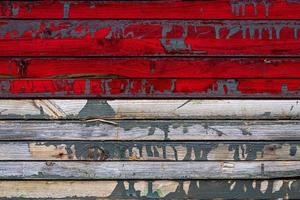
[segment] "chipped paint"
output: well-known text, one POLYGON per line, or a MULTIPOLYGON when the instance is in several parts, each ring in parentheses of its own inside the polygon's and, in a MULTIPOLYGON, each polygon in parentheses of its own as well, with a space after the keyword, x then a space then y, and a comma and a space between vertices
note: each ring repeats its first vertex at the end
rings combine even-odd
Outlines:
POLYGON ((79 21, 73 20, 66 21, 62 20, 46 20, 24 21, 20 20, 6 21, 1 20, 0 39, 9 34, 11 38, 18 38, 23 37, 26 33, 30 33, 32 38, 53 38, 57 39, 62 38, 82 38, 88 36, 95 38, 97 33, 102 30, 108 30, 105 39, 127 39, 131 38, 136 39, 141 39, 146 38, 149 33, 140 31, 139 25, 147 26, 157 28, 158 25, 161 30, 161 36, 158 35, 163 46, 169 51, 186 51, 190 52, 192 46, 186 42, 186 38, 190 36, 190 34, 205 35, 209 38, 212 33, 215 39, 228 39, 232 38, 236 35, 241 34, 244 39, 264 39, 262 35, 267 34, 269 40, 280 40, 283 28, 290 30, 289 35, 295 39, 298 38, 300 22, 294 21, 281 21, 277 20, 269 21, 264 20, 260 21, 251 20, 237 21, 228 20, 207 22, 200 20, 190 21, 192 20, 162 20, 158 21, 154 20, 106 20, 102 21, 92 20, 83 20, 79 21), (180 37, 169 36, 169 34, 178 32, 178 30, 173 27, 181 27, 180 37), (205 32, 200 28, 207 27, 210 31, 205 30, 205 32), (51 34, 45 34, 47 30, 51 32, 51 34), (129 28, 134 25, 136 29, 131 29, 129 28), (220 34, 220 32, 229 33, 225 34, 220 34))
POLYGON ((153 142, 149 141, 145 142, 96 142, 56 141, 49 141, 47 142, 39 142, 33 143, 29 142, 30 151, 34 157, 31 159, 36 159, 40 156, 34 152, 42 152, 47 153, 48 157, 52 156, 58 159, 66 160, 70 159, 81 160, 159 160, 172 160, 176 161, 181 160, 185 161, 218 160, 233 160, 237 161, 242 160, 267 160, 271 159, 278 160, 287 159, 298 160, 298 154, 296 154, 299 144, 296 142, 216 142, 173 142, 169 141, 161 142, 153 142))
POLYGON ((69 18, 70 6, 71 3, 70 2, 66 2, 65 0, 63 7, 64 11, 63 12, 63 18, 69 18))
MULTIPOLYGON (((292 180, 290 181, 284 181, 282 185, 278 185, 278 180, 202 180, 196 181, 198 180, 186 181, 182 180, 177 182, 177 188, 173 191, 164 191, 164 193, 159 196, 165 199, 214 199, 218 198, 231 199, 243 199, 248 198, 255 199, 270 198, 275 199, 280 198, 284 198, 289 194, 289 199, 293 199, 297 198, 300 194, 300 186, 299 181, 292 180), (273 192, 273 188, 278 186, 279 188, 273 192), (212 193, 212 188, 214 189, 212 193)), ((158 194, 159 187, 155 191, 152 185, 156 183, 156 181, 147 181, 149 189, 145 195, 140 191, 135 189, 136 185, 138 185, 138 181, 129 181, 130 188, 126 187, 126 181, 118 181, 116 186, 109 197, 112 198, 117 198, 134 197, 139 199, 150 198, 158 198, 158 194)))
POLYGON ((263 6, 265 11, 264 14, 267 18, 269 15, 269 10, 271 5, 271 1, 269 0, 231 0, 231 4, 232 14, 235 16, 245 16, 246 14, 246 7, 248 7, 252 6, 253 8, 253 15, 256 16, 258 15, 258 8, 257 10, 258 5, 262 5, 263 6))
POLYGON ((20 80, 2 79, 0 83, 0 98, 28 98, 65 97, 91 97, 114 98, 126 98, 130 97, 139 98, 152 98, 169 97, 178 98, 182 97, 189 98, 193 97, 196 98, 200 97, 219 98, 247 97, 254 98, 258 97, 263 98, 277 97, 282 98, 296 98, 300 93, 300 86, 296 87, 300 82, 296 79, 277 79, 270 81, 274 84, 271 85, 269 80, 265 79, 258 79, 255 81, 252 79, 210 79, 204 80, 198 79, 194 80, 186 79, 74 79, 32 80, 22 79, 20 80))

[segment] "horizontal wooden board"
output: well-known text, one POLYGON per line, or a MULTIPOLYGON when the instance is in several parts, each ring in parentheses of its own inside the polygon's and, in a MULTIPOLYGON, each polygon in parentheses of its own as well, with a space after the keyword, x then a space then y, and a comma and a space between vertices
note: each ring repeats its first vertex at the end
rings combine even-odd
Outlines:
POLYGON ((300 161, 232 161, 222 162, 212 161, 190 162, 185 161, 179 162, 147 162, 143 161, 121 162, 112 162, 66 161, 62 161, 56 162, 52 161, 40 162, 11 162, 0 162, 0 179, 5 180, 19 180, 28 179, 32 180, 36 179, 43 180, 57 180, 61 179, 66 180, 70 179, 87 180, 104 180, 141 179, 147 179, 151 180, 160 179, 242 179, 259 179, 282 178, 288 178, 299 177, 300 173, 300 161))
POLYGON ((300 113, 300 106, 298 100, 194 100, 141 100, 88 100, 84 99, 68 100, 55 99, 31 100, 26 99, 24 100, 0 100, 0 118, 3 119, 89 119, 93 118, 110 119, 299 119, 300 113))
POLYGON ((163 142, 157 141, 153 142, 149 141, 120 142, 116 141, 103 142, 99 141, 30 141, 27 142, 22 141, 18 142, 0 142, 0 160, 10 161, 21 160, 27 161, 38 160, 88 160, 111 161, 149 161, 153 160, 158 161, 193 161, 210 160, 214 161, 239 160, 300 160, 300 155, 298 151, 300 147, 300 142, 296 141, 278 142, 255 142, 251 141, 233 142, 222 141, 214 142, 173 142, 167 141, 163 142))
POLYGON ((0 56, 167 56, 171 55, 200 56, 300 56, 300 43, 298 38, 300 22, 292 20, 273 20, 269 21, 259 20, 205 20, 207 21, 195 20, 83 20, 0 20, 0 48, 6 50, 0 52, 0 56))
POLYGON ((0 5, 0 18, 37 19, 43 18, 60 19, 64 18, 69 19, 79 18, 86 19, 145 19, 206 19, 278 19, 299 19, 300 15, 300 6, 298 1, 276 0, 249 0, 251 1, 236 0, 232 1, 228 0, 217 0, 207 1, 203 0, 195 1, 175 1, 171 0, 149 1, 133 1, 48 1, 22 2, 14 1, 2 1, 0 5))
POLYGON ((173 181, 169 180, 141 181, 136 180, 132 181, 59 181, 0 181, 0 197, 23 199, 56 199, 60 198, 67 199, 92 199, 96 198, 125 199, 131 198, 138 199, 152 198, 177 199, 214 199, 218 198, 223 199, 296 199, 300 196, 300 191, 299 187, 300 183, 299 179, 285 180, 278 180, 186 180, 173 181))
POLYGON ((64 121, 7 121, 9 120, 0 121, 0 140, 89 140, 281 140, 300 140, 300 123, 298 120, 276 121, 253 121, 239 120, 235 121, 225 120, 201 120, 136 120, 131 120, 111 121, 99 119, 94 119, 83 122, 62 120, 64 121))
POLYGON ((108 99, 129 98, 134 99, 147 98, 151 99, 160 98, 223 98, 265 98, 298 99, 300 96, 300 79, 127 79, 121 78, 83 79, 78 79, 0 79, 0 98, 32 98, 36 99, 41 98, 103 98, 108 99))
POLYGON ((247 78, 300 78, 300 59, 296 58, 200 58, 175 57, 171 58, 152 58, 148 57, 140 58, 117 58, 112 58, 0 58, 0 77, 5 78, 34 78, 41 79, 72 78, 162 78, 218 78, 222 79, 247 78))

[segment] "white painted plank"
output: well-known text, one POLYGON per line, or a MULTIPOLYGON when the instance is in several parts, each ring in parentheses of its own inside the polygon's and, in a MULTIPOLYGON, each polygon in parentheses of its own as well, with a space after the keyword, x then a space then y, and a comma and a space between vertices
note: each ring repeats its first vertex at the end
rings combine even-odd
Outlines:
POLYGON ((62 118, 74 119, 81 118, 91 118, 98 117, 104 119, 158 119, 156 118, 181 119, 185 118, 194 119, 300 119, 300 108, 298 100, 113 100, 109 101, 91 100, 4 100, 0 100, 0 118, 9 118, 18 119, 29 118, 33 119, 38 118, 49 118, 53 119, 62 118))

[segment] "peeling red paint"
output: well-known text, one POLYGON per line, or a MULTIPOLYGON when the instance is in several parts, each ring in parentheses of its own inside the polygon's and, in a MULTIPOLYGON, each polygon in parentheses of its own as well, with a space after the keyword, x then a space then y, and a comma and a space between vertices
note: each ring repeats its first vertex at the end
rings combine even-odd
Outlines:
POLYGON ((2 1, 0 5, 0 16, 3 18, 37 18, 60 19, 65 18, 76 19, 80 18, 85 19, 93 19, 97 18, 104 19, 144 19, 142 18, 166 19, 233 19, 299 19, 300 15, 300 5, 298 1, 278 0, 223 0, 201 1, 173 1, 161 0, 156 2, 134 1, 86 1, 41 1, 29 2, 7 1, 2 1))
POLYGON ((224 79, 247 78, 300 78, 300 59, 296 58, 191 58, 173 57, 171 58, 0 58, 0 76, 4 77, 19 78, 45 79, 70 78, 147 78, 213 78, 224 79), (26 63, 26 74, 20 75, 19 67, 21 62, 26 63))
POLYGON ((299 97, 300 91, 300 79, 68 79, 46 80, 35 79, 35 80, 22 79, 16 80, 6 80, 2 79, 0 83, 0 98, 45 98, 49 97, 66 98, 92 98, 96 97, 107 98, 182 98, 268 98, 295 98, 299 97))
POLYGON ((300 42, 298 38, 299 32, 300 22, 291 20, 282 21, 278 20, 271 20, 269 21, 259 20, 172 20, 62 20, 2 20, 0 27, 0 48, 6 50, 0 52, 0 56, 110 56, 167 56, 171 55, 200 56, 300 56, 300 42))

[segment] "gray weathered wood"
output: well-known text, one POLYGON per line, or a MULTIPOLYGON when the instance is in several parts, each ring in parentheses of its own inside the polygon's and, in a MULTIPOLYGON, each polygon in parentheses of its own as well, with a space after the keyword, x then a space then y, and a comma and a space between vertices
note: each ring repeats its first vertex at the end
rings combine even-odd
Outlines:
POLYGON ((257 142, 245 141, 237 142, 231 141, 227 142, 222 141, 214 142, 158 142, 140 141, 126 142, 110 141, 106 142, 96 141, 29 141, 23 142, 0 142, 0 160, 12 161, 17 160, 94 160, 109 161, 114 160, 134 161, 153 160, 162 161, 166 160, 175 161, 185 160, 183 161, 218 160, 222 161, 230 160, 300 160, 300 142, 293 141, 281 142, 257 142))
POLYGON ((179 162, 147 162, 143 161, 121 162, 96 162, 72 161, 68 162, 64 161, 54 162, 53 161, 39 162, 0 162, 0 179, 50 179, 73 179, 84 180, 93 179, 97 180, 104 179, 174 179, 255 179, 282 178, 291 178, 300 176, 300 161, 230 161, 224 162, 212 161, 190 162, 185 161, 179 162))
POLYGON ((113 100, 109 101, 93 100, 55 100, 0 100, 0 118, 5 119, 49 119, 66 118, 70 119, 87 118, 118 119, 155 119, 159 118, 178 119, 300 119, 300 107, 297 100, 113 100))
POLYGON ((0 121, 0 140, 81 140, 85 139, 90 140, 300 140, 300 121, 296 120, 267 121, 263 120, 252 121, 242 120, 119 120, 109 121, 101 120, 83 121, 69 121, 65 120, 59 121, 45 121, 41 120, 25 121, 4 120, 0 121))
POLYGON ((284 180, 280 179, 278 180, 190 180, 185 180, 174 181, 168 180, 126 181, 121 180, 119 181, 0 181, 0 198, 29 199, 70 199, 93 199, 97 198, 120 199, 143 199, 147 198, 154 199, 160 198, 167 199, 250 199, 298 199, 300 195, 300 179, 284 180))

